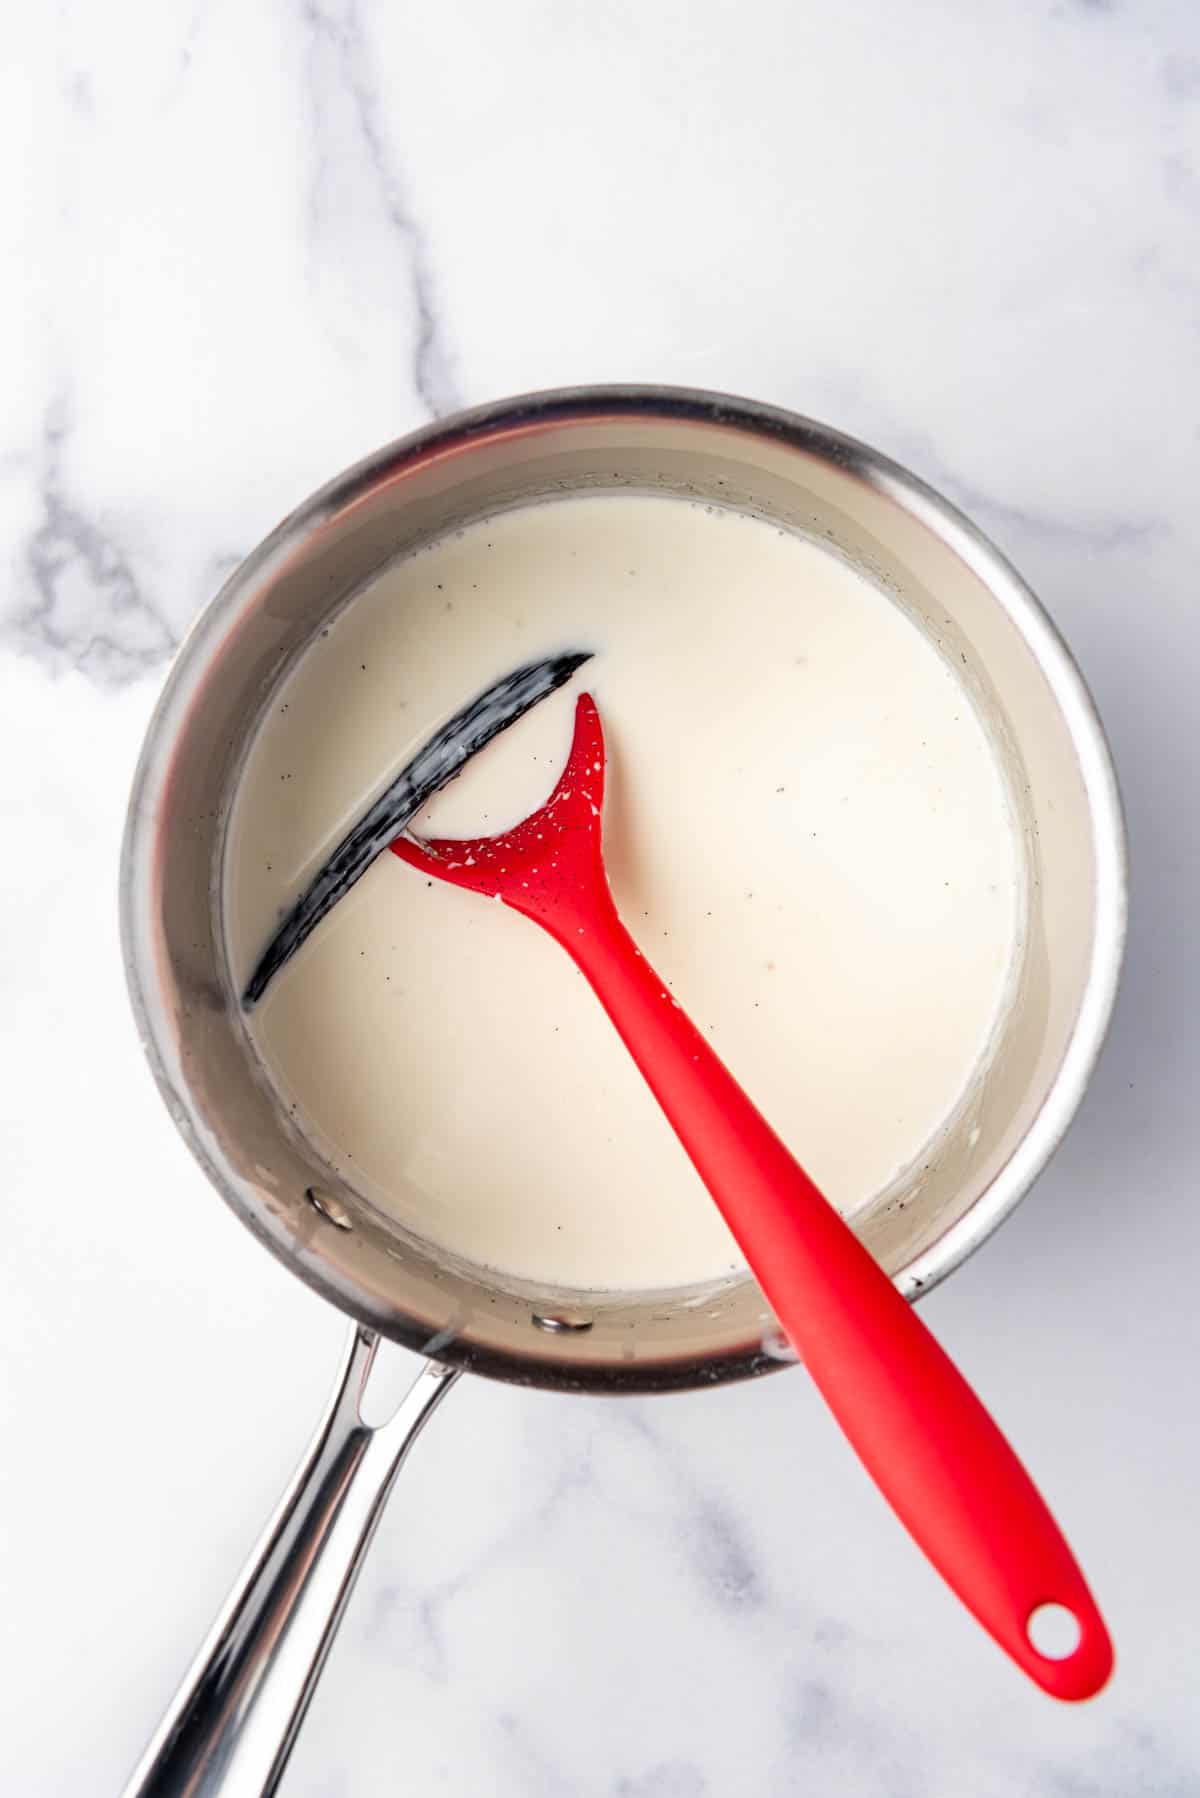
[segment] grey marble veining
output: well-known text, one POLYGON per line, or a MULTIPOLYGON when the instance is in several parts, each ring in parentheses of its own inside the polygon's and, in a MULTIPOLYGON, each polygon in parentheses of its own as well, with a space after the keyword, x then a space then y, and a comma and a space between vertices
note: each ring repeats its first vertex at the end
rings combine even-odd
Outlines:
POLYGON ((387 228, 399 239, 408 268, 415 337, 412 352, 412 383, 429 416, 437 417, 461 405, 437 310, 434 274, 425 235, 381 120, 382 99, 372 65, 358 0, 321 4, 319 0, 304 0, 299 11, 308 39, 307 71, 314 164, 309 203, 309 226, 318 245, 332 227, 341 183, 357 179, 375 194, 387 228), (349 142, 334 135, 330 126, 344 110, 349 112, 349 142))
POLYGON ((24 550, 29 597, 15 606, 5 628, 12 641, 56 672, 71 667, 106 684, 134 679, 161 665, 177 646, 176 634, 141 586, 132 564, 113 534, 80 507, 69 490, 63 463, 69 432, 69 406, 61 396, 50 403, 43 423, 36 487, 41 520, 29 535, 24 550))
POLYGON ((1080 654, 1114 742, 1130 819, 1136 900, 1125 990, 1090 1102, 1037 1191, 978 1257, 928 1300, 928 1316, 1011 1432, 1067 1526, 1112 1624, 1120 1663, 1111 1691, 1081 1711, 1054 1707, 1022 1684, 911 1551, 794 1369, 742 1388, 650 1402, 554 1398, 463 1380, 405 1468, 286 1777, 288 1798, 424 1793, 583 1798, 1184 1798, 1200 1788, 1194 1540, 1200 1454, 1191 1425, 1200 1213, 1194 1202, 1200 827, 1187 795, 1199 674, 1200 18, 1180 0, 1053 0, 986 12, 952 2, 560 7, 543 0, 450 7, 172 0, 155 9, 65 4, 23 16, 0 67, 5 279, 0 285, 0 750, 6 835, 18 848, 0 916, 6 1253, 0 1259, 0 1791, 60 1798, 117 1790, 306 1440, 337 1356, 342 1322, 283 1273, 227 1216, 176 1138, 143 1067, 125 1002, 113 927, 117 844, 135 751, 173 646, 240 557, 320 482, 374 447, 459 404, 561 382, 646 378, 739 390, 822 417, 905 461, 966 508, 1016 561, 1080 654))

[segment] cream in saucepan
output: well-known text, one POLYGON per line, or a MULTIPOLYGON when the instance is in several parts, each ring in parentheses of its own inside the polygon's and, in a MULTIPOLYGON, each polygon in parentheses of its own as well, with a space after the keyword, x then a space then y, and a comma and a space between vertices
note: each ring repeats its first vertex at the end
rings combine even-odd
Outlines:
MULTIPOLYGON (((508 668, 566 648, 595 652, 574 680, 483 751, 417 820, 421 832, 467 836, 506 829, 547 797, 566 754, 576 692, 586 686, 599 702, 610 757, 604 840, 614 893, 627 924, 699 1026, 831 1199, 848 1215, 868 1205, 931 1145, 975 1082, 1007 1002, 1021 921, 1022 856, 995 750, 955 671, 891 597, 824 548, 761 519, 664 496, 606 493, 544 501, 474 524, 388 567, 314 644, 276 693, 250 751, 230 820, 223 905, 234 980, 243 986, 278 921, 354 821, 443 720, 508 668)), ((436 1246, 526 1281, 589 1289, 651 1289, 715 1278, 743 1267, 735 1245, 584 981, 552 941, 507 908, 428 880, 384 854, 275 978, 249 1022, 267 1073, 316 1146, 367 1199, 436 1246)))

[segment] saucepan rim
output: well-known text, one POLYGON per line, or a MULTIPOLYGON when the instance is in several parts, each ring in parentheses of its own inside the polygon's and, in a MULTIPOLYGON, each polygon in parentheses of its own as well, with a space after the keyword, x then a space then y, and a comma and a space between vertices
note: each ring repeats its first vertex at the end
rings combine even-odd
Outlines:
MULTIPOLYGON (((1085 1092, 1107 1031, 1117 992, 1126 933, 1128 876, 1125 829, 1115 770, 1102 724, 1078 665, 1048 614, 1007 559, 969 518, 918 477, 869 446, 811 419, 749 399, 679 387, 623 384, 551 389, 483 405, 427 425, 364 458, 304 501, 243 561, 200 615, 176 656, 144 739, 130 799, 121 863, 120 900, 122 948, 131 1003, 147 1059, 175 1123, 218 1191, 261 1240, 268 1240, 249 1197, 208 1152, 198 1130, 184 1081, 172 1069, 150 994, 155 975, 138 917, 138 901, 148 874, 151 834, 147 818, 148 793, 214 650, 269 570, 301 555, 326 522, 420 461, 530 426, 585 424, 627 418, 717 426, 798 450, 843 471, 889 500, 959 556, 1013 623, 1047 683, 1068 730, 1081 776, 1094 839, 1093 944, 1080 1005, 1066 1051, 1035 1117, 1003 1169, 973 1204, 895 1276, 909 1298, 929 1290, 979 1247, 1027 1193, 1056 1150, 1085 1092)), ((648 1371, 585 1369, 563 1362, 556 1382, 550 1340, 540 1345, 538 1371, 524 1357, 476 1348, 468 1359, 478 1371, 511 1380, 610 1390, 690 1386, 764 1371, 772 1364, 757 1350, 648 1371)), ((343 1288, 296 1267, 292 1269, 343 1309, 353 1309, 343 1288)), ((460 1359, 451 1342, 439 1358, 460 1359)))

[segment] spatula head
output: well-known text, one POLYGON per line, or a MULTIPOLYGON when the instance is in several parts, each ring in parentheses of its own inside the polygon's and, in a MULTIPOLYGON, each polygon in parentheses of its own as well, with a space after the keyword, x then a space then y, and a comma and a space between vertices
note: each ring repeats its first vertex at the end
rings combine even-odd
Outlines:
POLYGON ((546 921, 551 913, 568 906, 573 916, 596 895, 608 893, 603 869, 601 833, 605 767, 604 739, 598 710, 590 694, 582 694, 577 701, 572 747, 561 775, 547 803, 510 830, 494 836, 469 839, 420 839, 408 834, 398 836, 390 846, 399 859, 429 876, 506 903, 529 916, 546 921))

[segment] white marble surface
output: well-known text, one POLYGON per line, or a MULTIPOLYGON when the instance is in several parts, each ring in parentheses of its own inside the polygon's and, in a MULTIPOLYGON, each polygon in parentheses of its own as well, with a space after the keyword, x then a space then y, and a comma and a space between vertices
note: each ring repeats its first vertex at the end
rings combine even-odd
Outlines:
POLYGON ((1200 21, 1190 0, 1017 0, 1006 8, 863 0, 401 6, 172 0, 158 7, 65 3, 14 20, 1 64, 0 759, 8 873, 0 911, 4 1256, 0 1261, 0 1791, 86 1798, 118 1787, 305 1439, 336 1357, 342 1322, 271 1263, 219 1204, 175 1137, 137 1054, 117 958, 114 875, 124 796, 139 738, 173 644, 226 569, 324 476, 439 409, 534 386, 602 378, 665 379, 739 390, 814 413, 893 452, 968 506, 1034 581, 1079 652, 1112 733, 1128 804, 1137 879, 1128 974, 1110 1046, 1081 1120, 1032 1200, 926 1311, 1014 1435, 1065 1520, 1111 1619, 1121 1663, 1110 1692, 1084 1710, 1059 1709, 1028 1687, 958 1611, 871 1492, 798 1372, 749 1388, 647 1403, 552 1399, 466 1381, 434 1423, 399 1485, 283 1787, 294 1798, 420 1791, 501 1798, 739 1798, 787 1792, 879 1798, 1179 1798, 1200 1788, 1200 1632, 1196 1108, 1200 862, 1194 787, 1200 545, 1200 21))

